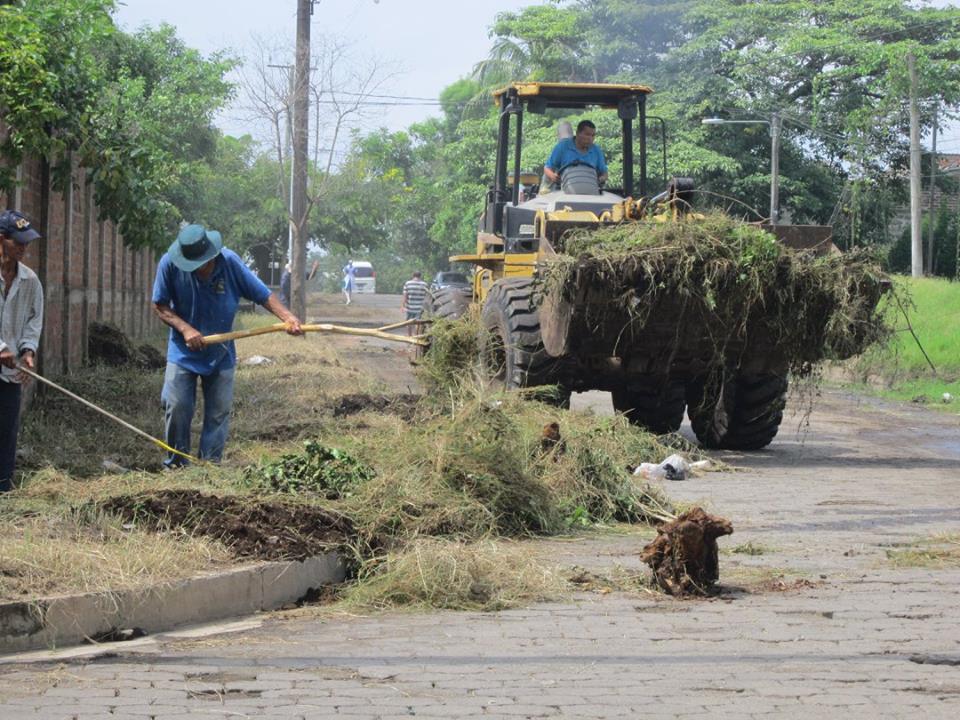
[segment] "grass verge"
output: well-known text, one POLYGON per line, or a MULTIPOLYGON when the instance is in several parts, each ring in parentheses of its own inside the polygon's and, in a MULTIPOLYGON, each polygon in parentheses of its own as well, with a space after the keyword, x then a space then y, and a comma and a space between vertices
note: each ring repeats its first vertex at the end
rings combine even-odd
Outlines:
MULTIPOLYGON (((960 284, 940 279, 895 276, 894 281, 903 304, 890 309, 897 330, 887 343, 871 348, 861 356, 839 366, 841 381, 850 387, 894 400, 913 401, 938 409, 960 413, 960 284), (924 354, 928 356, 937 371, 935 376, 924 354), (951 402, 943 402, 944 392, 953 397, 951 402), (911 327, 919 340, 919 345, 910 332, 911 327)), ((892 295, 883 302, 894 301, 892 295)))

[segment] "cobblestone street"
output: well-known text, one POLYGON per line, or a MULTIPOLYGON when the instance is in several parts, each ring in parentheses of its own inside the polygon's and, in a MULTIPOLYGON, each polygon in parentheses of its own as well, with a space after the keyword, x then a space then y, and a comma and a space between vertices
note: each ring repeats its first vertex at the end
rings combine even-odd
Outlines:
MULTIPOLYGON (((721 540, 721 596, 712 599, 680 601, 642 592, 581 593, 564 602, 489 614, 443 612, 331 618, 312 610, 273 614, 211 634, 166 635, 112 647, 103 655, 0 666, 0 717, 6 719, 195 718, 395 718, 415 716, 446 718, 795 718, 960 717, 960 571, 955 567, 894 567, 886 552, 919 539, 960 532, 960 424, 957 417, 829 392, 819 401, 807 436, 797 437, 798 417, 789 417, 768 452, 724 456, 738 471, 708 474, 665 488, 674 499, 699 503, 734 522, 735 535, 721 540), (748 542, 758 554, 729 552, 748 542)), ((641 537, 602 533, 579 540, 534 541, 528 545, 548 562, 606 572, 616 565, 638 571, 641 537)))

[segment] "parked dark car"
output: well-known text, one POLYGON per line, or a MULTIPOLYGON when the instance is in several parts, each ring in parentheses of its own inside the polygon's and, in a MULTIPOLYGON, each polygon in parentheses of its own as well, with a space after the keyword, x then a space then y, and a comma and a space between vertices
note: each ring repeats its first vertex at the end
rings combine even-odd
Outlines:
POLYGON ((469 288, 473 285, 465 273, 445 271, 441 271, 436 274, 430 285, 430 290, 433 291, 448 287, 456 287, 469 288))

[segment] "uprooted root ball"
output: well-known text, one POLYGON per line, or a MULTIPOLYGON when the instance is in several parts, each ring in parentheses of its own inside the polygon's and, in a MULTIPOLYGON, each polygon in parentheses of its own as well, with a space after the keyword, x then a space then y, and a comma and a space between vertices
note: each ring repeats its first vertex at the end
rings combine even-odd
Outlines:
POLYGON ((658 527, 658 536, 641 551, 641 558, 653 571, 653 580, 660 588, 673 595, 703 595, 719 578, 718 550, 717 537, 733 533, 733 527, 730 521, 720 517, 710 515, 697 506, 670 522, 658 527))

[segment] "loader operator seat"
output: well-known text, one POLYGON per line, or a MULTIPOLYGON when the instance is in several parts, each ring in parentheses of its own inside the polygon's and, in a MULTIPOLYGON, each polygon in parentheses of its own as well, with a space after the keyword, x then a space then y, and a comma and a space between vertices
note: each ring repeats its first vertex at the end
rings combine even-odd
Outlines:
POLYGON ((601 191, 598 173, 596 169, 589 165, 581 164, 574 164, 566 167, 561 173, 561 188, 564 193, 583 195, 599 195, 601 191))

